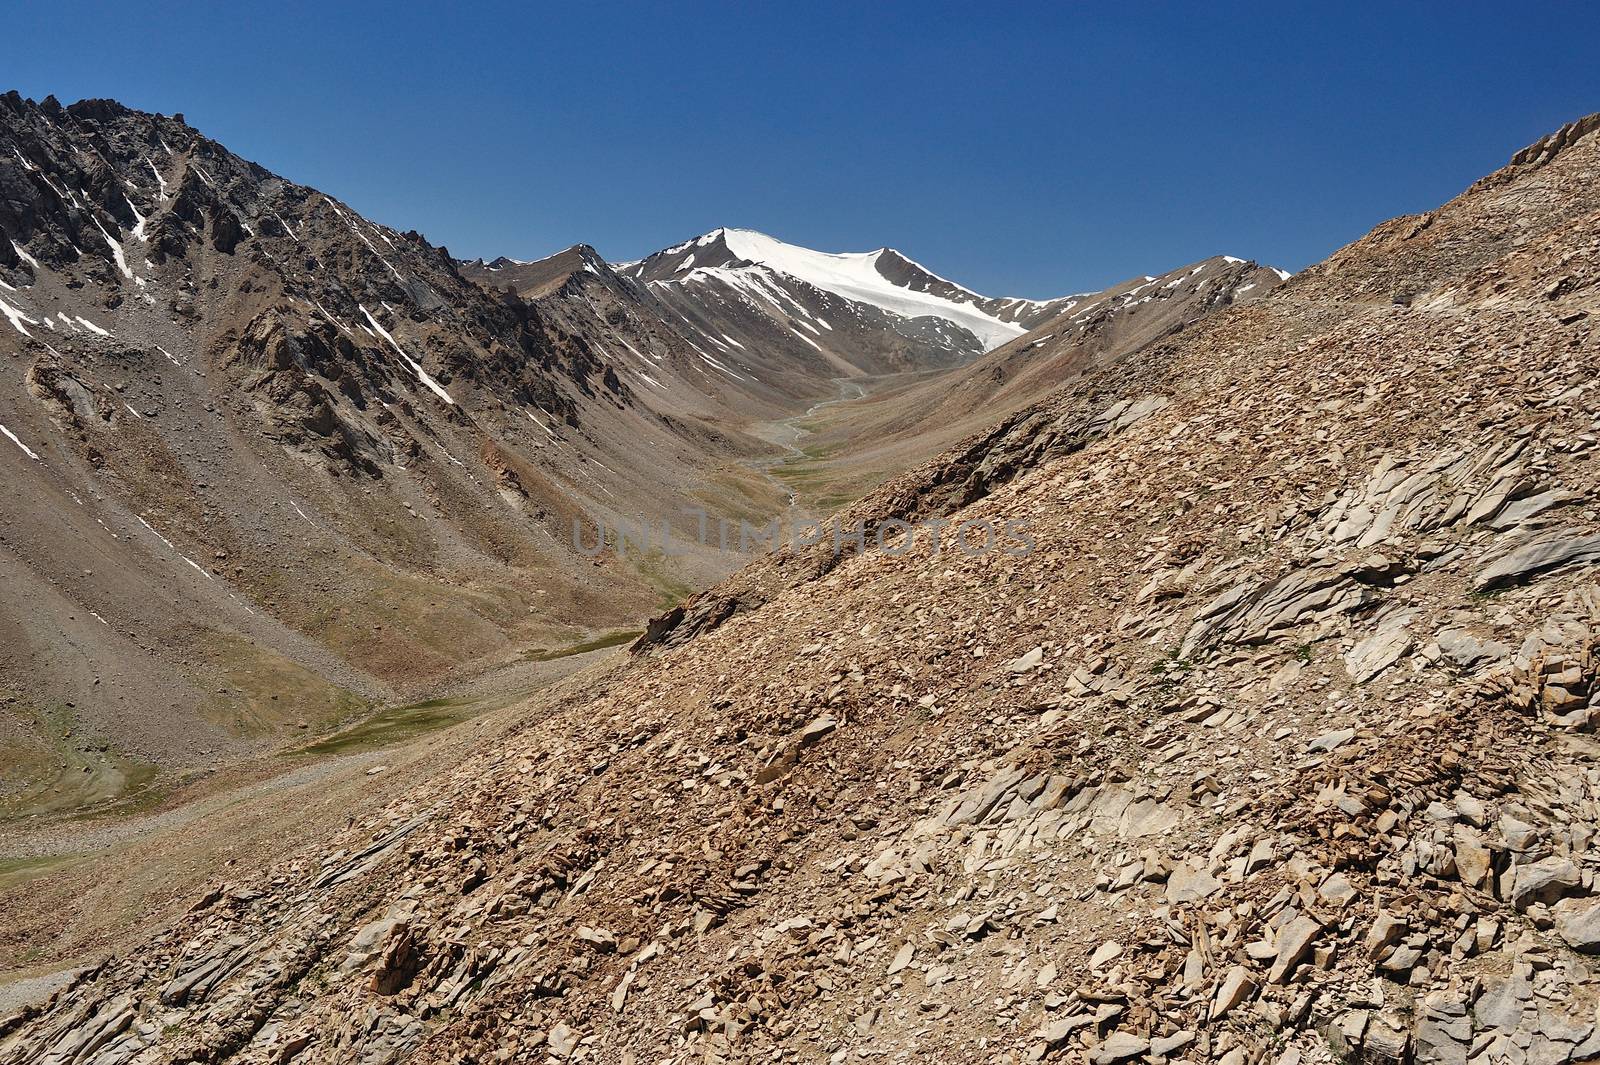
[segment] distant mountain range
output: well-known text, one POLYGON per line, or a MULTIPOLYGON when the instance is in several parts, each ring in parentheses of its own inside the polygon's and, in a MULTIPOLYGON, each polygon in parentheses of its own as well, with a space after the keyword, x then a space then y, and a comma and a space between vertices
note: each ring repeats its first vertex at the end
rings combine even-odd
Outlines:
MULTIPOLYGON (((591 247, 583 244, 533 262, 507 258, 461 263, 463 274, 493 288, 509 288, 530 301, 601 287, 636 313, 654 318, 658 334, 643 351, 636 341, 618 344, 625 372, 650 378, 666 357, 659 345, 684 345, 715 373, 760 395, 776 389, 796 396, 829 391, 829 379, 948 368, 969 362, 1075 310, 1077 318, 1103 320, 1156 300, 1185 304, 1203 288, 1209 307, 1263 293, 1288 275, 1226 256, 1214 261, 1239 266, 1224 286, 1200 264, 1183 270, 1180 278, 1147 276, 1100 292, 1071 295, 1045 301, 983 296, 937 275, 900 252, 886 248, 860 253, 827 253, 796 246, 752 230, 722 228, 632 262, 609 264, 591 247)), ((596 333, 626 332, 626 321, 613 318, 586 323, 596 333)))

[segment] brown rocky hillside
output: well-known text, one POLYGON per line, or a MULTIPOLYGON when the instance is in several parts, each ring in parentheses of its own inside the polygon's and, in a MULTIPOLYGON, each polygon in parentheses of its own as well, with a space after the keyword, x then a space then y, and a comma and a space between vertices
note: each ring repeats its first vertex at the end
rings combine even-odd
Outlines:
POLYGON ((1600 388, 1600 138, 1592 118, 1561 132, 1429 216, 1386 224, 1301 278, 1065 383, 1056 394, 852 506, 845 522, 947 520, 936 556, 925 525, 908 551, 780 554, 693 600, 626 669, 516 722, 501 742, 353 820, 310 855, 241 868, 148 942, 129 943, 44 1003, 0 1024, 0 1062, 236 1062, 1095 1062, 1577 1062, 1600 1057, 1600 851, 1598 619, 1600 388), (1024 527, 1034 549, 962 552, 955 528, 1024 527))

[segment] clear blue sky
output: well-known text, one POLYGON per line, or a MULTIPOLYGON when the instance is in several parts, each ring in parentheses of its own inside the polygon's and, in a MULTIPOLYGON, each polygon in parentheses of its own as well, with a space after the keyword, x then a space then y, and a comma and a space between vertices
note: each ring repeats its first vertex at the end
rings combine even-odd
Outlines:
POLYGON ((0 81, 34 98, 108 96, 149 111, 176 112, 241 155, 342 198, 381 223, 418 230, 459 256, 535 257, 582 240, 620 261, 722 225, 751 227, 826 251, 896 246, 936 271, 986 293, 1048 297, 1226 252, 1297 270, 1391 216, 1435 207, 1535 138, 1600 105, 1600 10, 1593 5, 1248 3, 1102 5, 930 3, 612 3, 422 4, 85 4, 58 1, 7 5, 0 81))

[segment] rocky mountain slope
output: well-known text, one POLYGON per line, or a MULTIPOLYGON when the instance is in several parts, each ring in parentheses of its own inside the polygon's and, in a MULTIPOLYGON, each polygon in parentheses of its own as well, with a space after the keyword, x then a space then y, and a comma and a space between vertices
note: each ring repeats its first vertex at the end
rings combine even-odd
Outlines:
POLYGON ((1055 395, 877 491, 841 516, 897 550, 837 553, 829 543, 773 556, 693 601, 628 668, 516 722, 500 744, 354 818, 347 831, 210 889, 177 921, 0 1027, 0 1062, 773 1061, 1095 1062, 1586 1061, 1600 1054, 1596 740, 1600 402, 1594 317, 1600 310, 1600 120, 1588 119, 1555 134, 1435 213, 1392 223, 1273 292, 1069 379, 1055 395), (1014 534, 984 548, 986 523, 1014 534))
POLYGON ((1229 256, 1218 256, 1158 275, 1145 275, 1103 290, 1059 302, 1029 330, 945 378, 901 413, 903 429, 913 422, 942 425, 971 419, 973 411, 988 413, 991 422, 1049 393, 1053 388, 1103 362, 1116 361, 1139 348, 1166 339, 1213 311, 1265 296, 1290 276, 1284 271, 1229 256))
POLYGON ((141 114, 108 101, 34 103, 12 93, 0 98, 0 456, 12 503, 0 518, 0 811, 103 801, 167 768, 201 765, 330 725, 441 679, 627 626, 664 598, 727 571, 729 561, 708 551, 670 562, 589 556, 574 546, 573 521, 637 521, 678 514, 687 499, 736 518, 784 501, 741 463, 771 447, 733 424, 714 396, 683 388, 665 400, 598 341, 514 295, 490 293, 462 276, 445 250, 362 218, 342 203, 239 158, 174 117, 141 114), (721 468, 734 470, 713 493, 705 487, 721 468))

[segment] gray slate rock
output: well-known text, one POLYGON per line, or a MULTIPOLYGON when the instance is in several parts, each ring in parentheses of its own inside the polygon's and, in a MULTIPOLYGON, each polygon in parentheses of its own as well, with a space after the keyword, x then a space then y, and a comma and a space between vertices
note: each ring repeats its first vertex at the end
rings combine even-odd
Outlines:
POLYGON ((1519 909, 1524 909, 1536 903, 1552 903, 1575 891, 1581 884, 1580 871, 1570 860, 1553 856, 1517 868, 1509 900, 1519 909))
POLYGON ((1503 556, 1481 572, 1475 582, 1477 590, 1491 590, 1523 583, 1544 572, 1571 565, 1589 565, 1600 562, 1600 535, 1585 535, 1582 530, 1568 529, 1536 537, 1503 556))
POLYGON ((1557 906, 1555 914, 1555 927, 1557 932, 1566 943, 1574 949, 1584 954, 1600 954, 1600 900, 1566 900, 1557 906))

